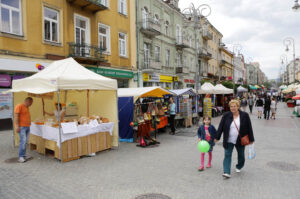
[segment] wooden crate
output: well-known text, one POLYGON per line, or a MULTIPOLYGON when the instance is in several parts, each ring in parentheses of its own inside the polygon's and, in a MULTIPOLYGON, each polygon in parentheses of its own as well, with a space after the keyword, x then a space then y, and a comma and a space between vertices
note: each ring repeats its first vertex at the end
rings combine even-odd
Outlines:
MULTIPOLYGON (((109 132, 104 133, 100 132, 95 134, 90 135, 65 141, 61 144, 62 150, 62 162, 66 162, 78 159, 82 156, 97 152, 106 150, 111 148, 111 136, 109 132)), ((56 142, 51 140, 46 140, 39 136, 33 135, 31 133, 29 140, 30 149, 42 154, 45 155, 50 152, 53 154, 55 158, 60 160, 60 151, 58 146, 56 142)))

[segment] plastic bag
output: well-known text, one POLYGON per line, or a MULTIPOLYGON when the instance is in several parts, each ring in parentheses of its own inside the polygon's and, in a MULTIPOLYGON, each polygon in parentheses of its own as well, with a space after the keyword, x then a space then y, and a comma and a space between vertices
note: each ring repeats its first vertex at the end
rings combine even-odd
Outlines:
POLYGON ((256 157, 256 153, 254 143, 248 146, 248 159, 250 160, 255 158, 256 157))

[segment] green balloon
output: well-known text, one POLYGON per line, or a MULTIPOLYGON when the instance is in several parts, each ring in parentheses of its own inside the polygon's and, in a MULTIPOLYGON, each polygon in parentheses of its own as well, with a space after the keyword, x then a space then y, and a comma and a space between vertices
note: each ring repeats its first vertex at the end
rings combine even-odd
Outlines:
POLYGON ((199 142, 198 143, 198 150, 203 153, 205 153, 209 151, 210 147, 209 143, 207 141, 203 140, 199 142))

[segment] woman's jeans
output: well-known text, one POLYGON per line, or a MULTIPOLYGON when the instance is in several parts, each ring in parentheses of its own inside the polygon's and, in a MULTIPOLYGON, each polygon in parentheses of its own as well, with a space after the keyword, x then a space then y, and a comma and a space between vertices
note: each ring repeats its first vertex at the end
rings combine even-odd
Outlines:
POLYGON ((20 138, 19 143, 19 157, 25 157, 26 155, 26 147, 29 135, 30 129, 30 127, 20 127, 19 138, 20 138))
POLYGON ((236 168, 238 169, 242 169, 244 165, 245 161, 245 146, 238 146, 231 143, 228 143, 228 147, 229 148, 225 149, 225 152, 223 164, 224 173, 230 174, 231 172, 231 166, 232 152, 234 147, 234 145, 236 149, 238 154, 238 163, 236 164, 236 168))

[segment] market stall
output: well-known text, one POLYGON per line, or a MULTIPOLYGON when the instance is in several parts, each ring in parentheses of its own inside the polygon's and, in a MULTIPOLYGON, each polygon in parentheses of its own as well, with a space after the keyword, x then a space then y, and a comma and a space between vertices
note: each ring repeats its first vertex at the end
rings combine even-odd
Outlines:
MULTIPOLYGON (((60 61, 56 61, 40 72, 27 78, 13 81, 12 88, 9 92, 14 92, 14 105, 21 104, 26 97, 31 96, 34 101, 30 109, 32 123, 29 142, 30 148, 42 154, 51 153, 63 162, 78 159, 82 156, 118 146, 118 126, 113 124, 118 123, 117 100, 117 84, 116 80, 107 78, 92 72, 79 64, 73 58, 68 58, 60 61), (53 112, 62 110, 60 106, 64 106, 65 115, 64 119, 47 116, 46 112, 53 112), (54 105, 58 106, 57 111, 54 105)), ((15 145, 19 143, 19 138, 15 132, 15 145)))
POLYGON ((187 88, 185 89, 169 90, 177 95, 174 97, 174 101, 176 104, 176 110, 177 116, 176 114, 175 120, 179 120, 184 119, 188 120, 186 125, 192 125, 192 119, 194 118, 198 118, 198 101, 199 97, 195 91, 191 88, 187 88))
POLYGON ((133 142, 133 133, 135 129, 137 133, 137 140, 142 147, 147 145, 144 139, 144 136, 153 143, 157 143, 155 139, 151 138, 150 134, 151 130, 156 132, 157 129, 163 128, 168 125, 168 120, 163 109, 164 103, 162 100, 163 96, 173 94, 173 93, 169 91, 159 87, 146 87, 142 88, 124 88, 118 89, 119 111, 119 130, 120 141, 133 142))
POLYGON ((230 97, 230 95, 233 95, 234 91, 235 90, 227 88, 221 84, 217 84, 214 89, 214 93, 216 96, 216 101, 214 106, 213 107, 213 114, 214 116, 218 116, 222 114, 224 111, 225 109, 227 112, 227 106, 229 110, 229 105, 228 102, 230 101, 226 99, 230 97))
POLYGON ((201 87, 199 91, 198 89, 198 94, 202 95, 201 97, 202 101, 201 103, 203 106, 202 110, 200 114, 201 115, 207 115, 211 117, 212 117, 212 109, 214 102, 214 92, 215 86, 208 82, 205 82, 201 87), (205 94, 205 98, 204 96, 205 94))

